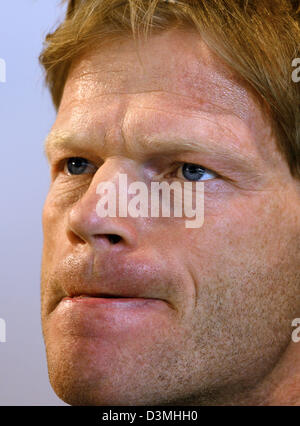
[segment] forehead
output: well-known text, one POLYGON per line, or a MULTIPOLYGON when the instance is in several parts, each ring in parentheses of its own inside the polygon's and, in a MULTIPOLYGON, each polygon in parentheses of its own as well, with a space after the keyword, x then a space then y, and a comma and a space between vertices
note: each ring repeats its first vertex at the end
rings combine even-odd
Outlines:
POLYGON ((187 109, 201 109, 209 111, 228 111, 243 119, 247 119, 257 106, 257 100, 247 86, 223 61, 213 54, 197 34, 193 31, 173 29, 153 36, 146 42, 136 46, 133 40, 125 39, 94 48, 86 52, 72 65, 66 85, 62 102, 62 108, 71 100, 81 102, 91 101, 96 95, 101 96, 119 94, 133 94, 146 93, 160 95, 158 100, 166 106, 169 104, 187 109))
POLYGON ((142 42, 137 46, 132 39, 126 38, 93 46, 74 61, 69 72, 57 118, 51 133, 62 130, 78 135, 96 145, 102 139, 114 141, 114 149, 118 152, 122 139, 133 142, 148 134, 160 138, 164 134, 169 138, 180 133, 194 138, 199 130, 205 138, 222 140, 224 133, 236 140, 235 147, 251 155, 259 156, 272 163, 277 162, 280 156, 277 149, 267 108, 245 81, 208 48, 195 31, 172 29, 151 36, 146 42, 142 42))

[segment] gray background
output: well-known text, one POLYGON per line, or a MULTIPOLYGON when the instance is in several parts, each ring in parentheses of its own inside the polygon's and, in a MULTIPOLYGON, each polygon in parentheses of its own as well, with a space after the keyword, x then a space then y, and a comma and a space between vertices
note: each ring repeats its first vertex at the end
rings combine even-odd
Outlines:
POLYGON ((49 183, 48 167, 43 154, 43 142, 53 123, 55 115, 49 95, 43 84, 43 75, 37 59, 42 47, 43 38, 64 16, 58 0, 0 0, 0 57, 6 61, 6 83, 0 83, 0 125, 1 171, 0 188, 1 192, 0 229, 1 240, 0 251, 0 317, 6 321, 6 343, 0 343, 0 405, 64 405, 53 392, 48 381, 46 361, 40 322, 40 300, 39 281, 42 245, 41 212, 49 183))

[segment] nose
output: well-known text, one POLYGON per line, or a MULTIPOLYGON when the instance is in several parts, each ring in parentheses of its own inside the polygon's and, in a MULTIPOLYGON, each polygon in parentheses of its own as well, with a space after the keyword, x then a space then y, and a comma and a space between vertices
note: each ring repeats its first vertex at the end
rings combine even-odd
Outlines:
POLYGON ((109 215, 105 217, 100 216, 97 212, 96 206, 100 198, 99 192, 97 189, 99 183, 107 182, 114 183, 116 190, 116 194, 118 194, 118 179, 119 173, 127 172, 119 165, 117 160, 112 160, 102 166, 95 174, 87 190, 84 194, 71 208, 68 215, 67 228, 67 234, 69 239, 72 244, 89 244, 95 249, 116 247, 121 248, 133 248, 137 243, 137 239, 139 234, 136 221, 129 217, 110 217, 109 215))

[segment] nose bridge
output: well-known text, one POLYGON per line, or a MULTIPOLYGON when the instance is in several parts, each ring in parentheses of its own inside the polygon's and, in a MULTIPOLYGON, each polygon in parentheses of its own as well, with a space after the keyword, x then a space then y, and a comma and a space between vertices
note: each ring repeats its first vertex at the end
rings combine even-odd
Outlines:
POLYGON ((90 186, 85 196, 92 197, 96 194, 96 199, 98 192, 99 184, 110 183, 114 185, 117 192, 119 192, 120 182, 124 191, 124 180, 123 178, 125 174, 125 180, 128 185, 133 182, 140 181, 144 181, 144 176, 142 164, 140 162, 130 158, 118 155, 119 156, 113 156, 107 159, 104 163, 98 170, 94 176, 90 186))

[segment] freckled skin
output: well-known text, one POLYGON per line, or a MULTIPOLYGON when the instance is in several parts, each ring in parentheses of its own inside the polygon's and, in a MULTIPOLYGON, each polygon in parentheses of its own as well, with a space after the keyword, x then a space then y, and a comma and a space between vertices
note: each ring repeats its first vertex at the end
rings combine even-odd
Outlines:
POLYGON ((299 182, 291 177, 286 161, 277 150, 275 136, 266 110, 250 90, 225 64, 215 57, 194 33, 174 29, 150 38, 137 55, 134 43, 128 39, 85 52, 72 66, 52 132, 63 135, 70 132, 82 140, 76 148, 66 146, 63 150, 48 149, 53 181, 43 211, 44 243, 42 269, 42 321, 51 383, 58 396, 70 404, 94 405, 183 404, 297 404, 300 400, 299 344, 291 344, 292 320, 300 315, 300 276, 299 272, 300 202, 299 182), (129 181, 143 181, 149 186, 153 176, 166 174, 172 161, 198 163, 222 176, 205 182, 205 223, 200 229, 186 229, 183 218, 99 218, 95 213, 97 185, 102 181, 117 182, 118 173, 126 173, 129 181), (145 297, 166 300, 152 309, 136 311, 132 314, 122 307, 112 312, 97 310, 63 310, 59 301, 75 287, 83 290, 114 294, 136 292, 145 297), (179 136, 195 139, 209 147, 215 146, 211 152, 200 152, 164 153, 163 143, 153 146, 143 140, 145 136, 160 140, 179 136), (56 165, 65 157, 83 156, 98 167, 95 173, 67 177, 56 165), (239 157, 236 161, 218 154, 218 147, 226 147, 239 157), (112 245, 106 234, 118 234, 122 240, 112 245))

